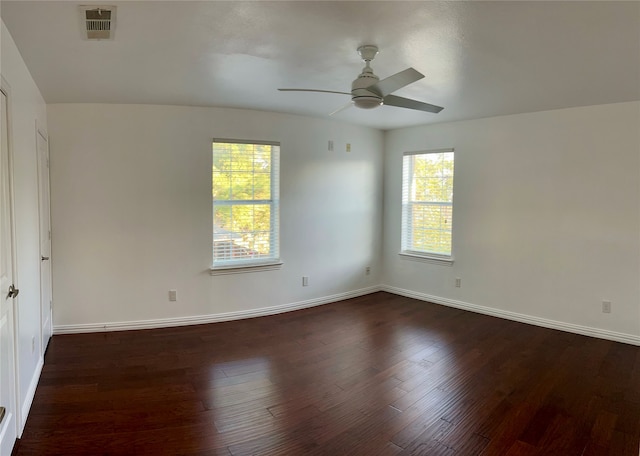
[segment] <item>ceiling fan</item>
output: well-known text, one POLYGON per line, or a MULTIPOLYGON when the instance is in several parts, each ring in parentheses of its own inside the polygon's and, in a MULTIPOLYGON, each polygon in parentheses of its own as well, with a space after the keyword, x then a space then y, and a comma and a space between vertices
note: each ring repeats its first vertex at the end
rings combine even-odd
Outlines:
POLYGON ((330 116, 353 105, 363 109, 372 109, 384 105, 400 107, 434 113, 438 113, 444 109, 443 107, 393 95, 392 93, 412 83, 424 78, 423 74, 412 68, 407 69, 381 80, 374 74, 370 64, 379 51, 376 45, 363 45, 358 48, 357 52, 366 64, 360 75, 353 81, 350 93, 337 91, 313 89, 279 88, 278 91, 290 91, 336 93, 352 96, 351 102, 330 114, 330 116))

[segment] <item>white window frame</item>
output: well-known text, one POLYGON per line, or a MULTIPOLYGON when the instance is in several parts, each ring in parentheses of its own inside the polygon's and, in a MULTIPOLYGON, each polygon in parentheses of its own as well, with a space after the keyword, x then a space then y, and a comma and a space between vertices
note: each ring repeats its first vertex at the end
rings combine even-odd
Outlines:
MULTIPOLYGON (((282 263, 279 254, 279 238, 280 234, 279 213, 279 168, 280 142, 253 140, 245 140, 213 138, 212 143, 212 160, 213 158, 213 146, 218 143, 253 145, 265 145, 279 148, 272 151, 271 162, 270 194, 271 198, 267 200, 217 200, 219 206, 254 204, 269 204, 270 208, 271 257, 234 259, 226 261, 216 261, 214 256, 214 231, 212 226, 212 265, 210 269, 211 275, 231 274, 272 270, 281 268, 282 263)), ((212 199, 212 221, 215 214, 216 200, 212 199)))
MULTIPOLYGON (((411 226, 411 211, 408 209, 411 204, 410 199, 412 180, 410 174, 412 174, 412 170, 406 169, 406 163, 405 158, 411 156, 434 154, 454 153, 456 149, 450 148, 405 152, 402 157, 402 201, 401 236, 401 250, 399 254, 402 258, 410 260, 442 265, 450 266, 454 264, 453 249, 453 220, 451 222, 451 243, 449 255, 429 251, 417 250, 408 248, 410 235, 413 230, 411 226)), ((453 198, 451 202, 433 201, 428 204, 440 204, 450 206, 453 219, 453 198)), ((454 172, 454 190, 455 188, 455 170, 454 172)))

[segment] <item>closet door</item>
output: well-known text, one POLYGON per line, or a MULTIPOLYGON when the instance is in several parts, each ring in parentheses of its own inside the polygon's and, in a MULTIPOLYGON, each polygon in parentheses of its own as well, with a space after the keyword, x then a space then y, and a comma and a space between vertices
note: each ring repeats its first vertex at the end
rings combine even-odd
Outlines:
POLYGON ((16 298, 19 292, 14 282, 15 261, 12 202, 11 167, 9 148, 9 133, 8 102, 6 93, 1 91, 1 110, 0 119, 1 127, 0 140, 1 144, 0 165, 0 417, 0 455, 10 455, 17 435, 16 405, 14 347, 15 342, 14 333, 14 317, 16 298))
POLYGON ((52 293, 51 270, 51 242, 50 219, 50 193, 49 170, 49 149, 48 140, 46 134, 37 128, 36 136, 38 160, 38 171, 39 185, 40 253, 41 329, 42 353, 43 357, 52 334, 52 293))

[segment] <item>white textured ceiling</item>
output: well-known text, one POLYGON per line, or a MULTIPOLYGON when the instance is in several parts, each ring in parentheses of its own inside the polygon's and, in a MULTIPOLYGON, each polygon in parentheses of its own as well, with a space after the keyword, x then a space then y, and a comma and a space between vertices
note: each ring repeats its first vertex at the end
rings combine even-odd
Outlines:
POLYGON ((381 79, 411 66, 427 76, 395 94, 446 107, 439 115, 386 106, 370 111, 350 108, 333 116, 338 120, 384 129, 421 124, 597 104, 640 100, 640 2, 520 2, 515 2, 287 1, 228 2, 108 1, 95 4, 117 5, 117 22, 114 41, 93 42, 81 40, 78 5, 93 2, 2 0, 0 12, 47 103, 83 102, 163 104, 247 108, 324 117, 350 99, 337 94, 277 92, 277 87, 298 87, 346 91, 363 66, 355 50, 360 44, 377 44, 381 51, 371 66, 381 79))

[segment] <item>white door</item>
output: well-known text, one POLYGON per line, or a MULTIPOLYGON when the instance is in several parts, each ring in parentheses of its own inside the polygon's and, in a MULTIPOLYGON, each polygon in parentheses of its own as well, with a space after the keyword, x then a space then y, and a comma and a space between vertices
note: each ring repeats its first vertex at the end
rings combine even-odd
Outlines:
POLYGON ((1 112, 0 116, 1 130, 0 140, 1 144, 0 165, 0 415, 3 415, 0 424, 0 456, 10 455, 17 435, 14 350, 14 298, 17 293, 14 288, 14 255, 11 184, 10 180, 11 176, 9 155, 7 98, 5 93, 0 91, 1 97, 1 112))
POLYGON ((39 208, 40 230, 40 251, 41 313, 41 329, 42 353, 44 354, 52 333, 52 295, 51 272, 51 260, 50 201, 49 166, 49 152, 48 141, 45 133, 37 129, 38 174, 39 180, 39 208))

